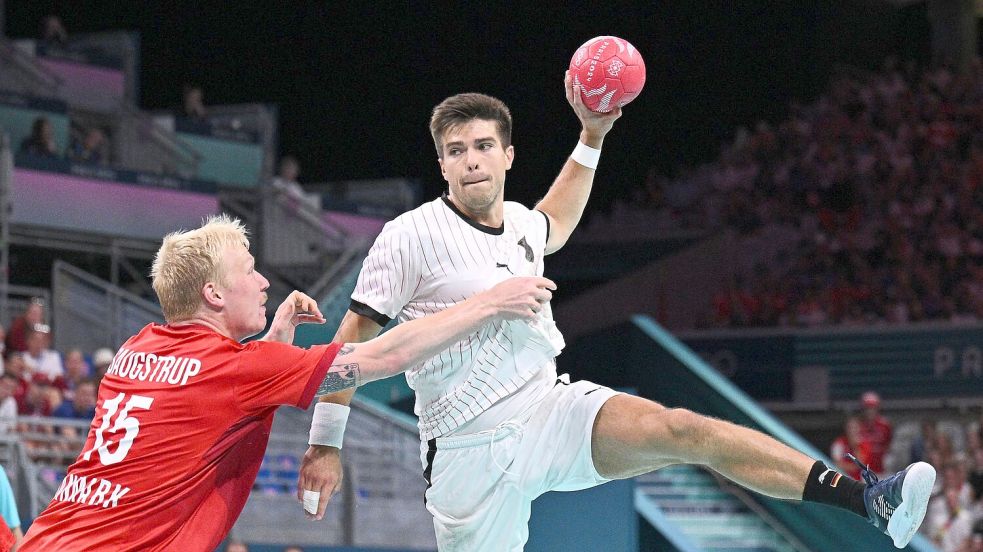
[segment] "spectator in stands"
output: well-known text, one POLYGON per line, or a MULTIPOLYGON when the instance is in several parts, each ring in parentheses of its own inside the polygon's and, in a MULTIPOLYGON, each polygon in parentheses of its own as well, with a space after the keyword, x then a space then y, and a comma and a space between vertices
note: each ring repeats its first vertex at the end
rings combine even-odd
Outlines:
POLYGON ((973 518, 971 513, 959 500, 958 491, 950 488, 945 490, 944 494, 941 498, 941 506, 934 511, 930 508, 926 521, 926 525, 932 540, 943 552, 962 552, 964 544, 972 532, 973 518))
POLYGON ((48 15, 42 19, 40 31, 40 41, 43 46, 49 47, 53 46, 62 47, 66 47, 68 40, 68 36, 67 31, 60 17, 53 15, 48 15))
MULTIPOLYGON (((61 392, 47 377, 39 373, 33 376, 23 401, 20 405, 19 416, 51 417, 53 411, 59 407, 62 402, 61 392)), ((26 449, 28 456, 35 460, 42 457, 50 458, 53 453, 62 449, 64 445, 56 438, 56 428, 50 423, 36 423, 19 417, 17 430, 21 435, 21 440, 26 449)))
POLYGON ((97 386, 94 380, 88 379, 80 382, 76 387, 73 398, 64 400, 51 414, 54 417, 68 418, 88 421, 94 419, 97 393, 97 386))
POLYGON ((226 545, 225 552, 248 552, 248 547, 246 543, 240 540, 230 539, 226 545))
POLYGON ((61 393, 59 389, 53 385, 52 381, 43 374, 39 373, 32 376, 25 396, 23 402, 19 404, 19 410, 18 414, 22 416, 51 416, 52 412, 60 406, 63 401, 61 393))
POLYGON ((948 432, 943 431, 939 431, 932 447, 928 451, 928 458, 929 463, 940 468, 950 464, 958 460, 957 453, 953 443, 953 439, 948 432))
POLYGON ((15 318, 10 327, 6 337, 6 347, 5 348, 7 352, 21 352, 27 349, 26 338, 27 334, 31 328, 44 322, 44 306, 43 301, 39 298, 32 298, 22 314, 15 318))
POLYGON ((938 427, 936 421, 925 419, 920 422, 920 434, 913 439, 910 446, 910 457, 912 462, 921 461, 928 461, 929 454, 929 450, 935 446, 938 434, 938 427))
POLYGON ((115 354, 115 352, 111 349, 103 347, 96 350, 92 356, 93 372, 93 376, 97 381, 102 379, 106 372, 112 364, 115 354))
POLYGON ((30 375, 43 374, 52 384, 56 379, 64 376, 64 369, 60 355, 50 348, 51 341, 50 328, 44 324, 37 324, 27 335, 27 348, 22 354, 30 375))
POLYGON ((16 422, 18 407, 14 394, 18 390, 19 382, 19 378, 13 374, 9 373, 4 373, 0 378, 0 434, 11 432, 16 426, 16 422))
POLYGON ((18 411, 22 410, 22 406, 30 386, 30 382, 26 373, 26 366, 24 362, 22 353, 8 353, 6 361, 6 366, 5 375, 9 375, 14 377, 16 381, 16 386, 13 392, 13 396, 18 405, 18 411))
POLYGON ((830 454, 840 471, 854 479, 860 479, 861 475, 859 467, 847 457, 847 453, 853 454, 859 460, 865 464, 870 464, 871 450, 870 444, 863 440, 860 420, 855 416, 849 416, 844 425, 844 433, 833 441, 830 454))
MULTIPOLYGON (((712 162, 660 184, 677 224, 711 231, 726 227, 751 235, 761 226, 778 229, 789 238, 787 259, 769 259, 768 276, 790 282, 788 317, 764 317, 748 321, 736 315, 728 325, 904 323, 928 319, 983 320, 983 282, 977 266, 983 247, 976 225, 983 213, 979 199, 983 172, 983 138, 978 131, 983 72, 980 67, 957 77, 943 69, 904 72, 887 63, 881 72, 867 75, 852 69, 833 76, 828 92, 811 106, 791 105, 788 119, 774 128, 764 124, 742 133, 712 162)), ((706 320, 721 312, 723 291, 707 309, 706 320)), ((653 209, 647 219, 660 216, 653 209)))
POLYGON ((954 489, 957 493, 961 505, 965 507, 970 507, 974 503, 972 487, 967 478, 968 473, 966 460, 960 458, 946 465, 942 473, 943 487, 946 489, 954 489))
MULTIPOLYGON (((97 400, 97 384, 94 380, 88 379, 79 383, 75 390, 74 398, 65 400, 51 413, 52 417, 83 421, 89 422, 94 419, 97 400)), ((74 426, 65 425, 60 427, 60 433, 66 441, 65 451, 70 454, 77 453, 73 444, 84 440, 84 434, 80 433, 74 426)))
POLYGON ((302 548, 299 546, 289 546, 285 548, 283 552, 304 552, 302 548))
POLYGON ((65 393, 67 399, 70 399, 79 382, 90 377, 90 371, 89 367, 85 361, 84 355, 80 349, 72 349, 65 354, 64 363, 65 374, 60 383, 60 385, 65 393))
POLYGON ((5 470, 2 465, 0 467, 0 515, 7 526, 13 534, 15 544, 13 549, 14 551, 24 537, 20 526, 21 524, 14 494, 5 470))
POLYGON ((963 549, 961 552, 983 552, 983 518, 979 518, 973 526, 972 534, 968 537, 963 549))
POLYGON ((873 391, 863 393, 861 400, 862 411, 861 418, 861 438, 870 448, 869 467, 878 474, 885 473, 884 458, 890 447, 893 429, 891 423, 880 414, 881 401, 879 395, 873 391))
POLYGON ((972 489, 973 496, 973 500, 980 503, 983 508, 983 447, 978 447, 972 451, 972 467, 968 473, 967 480, 972 489))
POLYGON ((73 135, 72 141, 68 151, 67 157, 74 161, 101 165, 105 163, 106 158, 105 154, 106 138, 102 130, 95 128, 90 128, 85 133, 83 139, 79 140, 73 135))
POLYGON ((183 91, 183 103, 181 115, 190 119, 203 120, 207 117, 207 112, 203 100, 203 91, 200 86, 191 84, 185 84, 183 91))
POLYGON ((272 181, 272 186, 290 199, 308 207, 316 211, 320 211, 321 206, 320 201, 320 196, 316 194, 309 194, 304 190, 297 180, 300 174, 300 164, 296 158, 288 155, 281 158, 278 174, 272 181))
POLYGON ((54 158, 58 156, 58 149, 54 137, 53 128, 49 120, 45 117, 38 117, 34 122, 32 126, 32 131, 30 135, 22 141, 19 152, 37 156, 54 158))

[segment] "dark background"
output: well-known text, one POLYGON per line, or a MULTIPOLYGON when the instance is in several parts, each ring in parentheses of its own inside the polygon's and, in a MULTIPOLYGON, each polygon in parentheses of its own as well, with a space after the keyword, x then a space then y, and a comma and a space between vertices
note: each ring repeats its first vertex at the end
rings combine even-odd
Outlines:
POLYGON ((508 178, 507 198, 530 203, 540 197, 577 141, 578 124, 562 93, 563 72, 577 46, 595 35, 608 34, 625 37, 643 54, 647 67, 647 85, 607 138, 591 208, 602 208, 640 182, 652 166, 669 175, 678 167, 710 160, 739 125, 753 126, 758 119, 781 120, 791 99, 807 101, 821 92, 836 62, 876 68, 887 54, 924 61, 930 48, 924 4, 899 7, 872 0, 706 2, 658 1, 639 6, 488 2, 480 4, 442 3, 421 7, 395 3, 379 6, 315 2, 100 2, 6 1, 6 32, 11 37, 36 37, 43 15, 60 15, 69 33, 129 29, 141 34, 141 107, 151 109, 179 106, 183 82, 196 82, 204 88, 206 104, 266 102, 280 107, 280 152, 297 155, 303 167, 302 182, 402 176, 423 179, 427 198, 443 188, 427 126, 430 109, 449 94, 475 90, 499 97, 512 107, 516 162, 508 178))

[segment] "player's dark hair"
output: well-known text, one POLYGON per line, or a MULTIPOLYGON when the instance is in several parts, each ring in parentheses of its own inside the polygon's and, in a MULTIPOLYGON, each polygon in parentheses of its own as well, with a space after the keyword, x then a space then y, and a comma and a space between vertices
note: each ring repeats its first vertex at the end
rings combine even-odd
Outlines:
POLYGON ((511 144, 512 118, 508 107, 499 99, 479 93, 463 93, 449 97, 436 106, 433 111, 430 122, 430 129, 439 157, 442 157, 442 138, 448 130, 476 119, 489 120, 496 122, 502 147, 506 148, 511 144))

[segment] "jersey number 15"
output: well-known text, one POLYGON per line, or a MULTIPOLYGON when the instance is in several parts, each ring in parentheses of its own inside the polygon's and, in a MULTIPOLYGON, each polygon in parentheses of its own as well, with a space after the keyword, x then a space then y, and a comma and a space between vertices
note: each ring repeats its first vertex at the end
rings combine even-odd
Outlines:
POLYGON ((120 405, 126 397, 126 394, 121 392, 115 398, 104 401, 103 406, 105 410, 100 427, 95 430, 95 441, 92 448, 84 453, 83 459, 88 461, 91 457, 93 451, 98 451, 100 462, 105 465, 115 464, 123 460, 129 451, 139 431, 139 421, 134 417, 129 416, 131 409, 149 409, 154 399, 146 396, 132 395, 118 415, 110 428, 110 424, 120 405), (111 438, 107 439, 104 435, 107 431, 111 435, 117 434, 122 430, 126 430, 119 442, 115 451, 109 451, 114 442, 111 438))

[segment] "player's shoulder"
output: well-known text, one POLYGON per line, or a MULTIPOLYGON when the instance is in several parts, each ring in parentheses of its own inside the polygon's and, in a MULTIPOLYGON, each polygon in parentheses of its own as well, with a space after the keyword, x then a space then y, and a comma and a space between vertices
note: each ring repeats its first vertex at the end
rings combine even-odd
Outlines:
POLYGON ((535 209, 532 209, 518 202, 504 201, 505 213, 505 217, 513 221, 518 225, 525 226, 532 224, 541 224, 545 217, 544 213, 535 209))
POLYGON ((513 215, 526 215, 532 212, 532 210, 523 204, 515 201, 504 201, 504 208, 506 216, 513 215))
POLYGON ((442 206, 442 200, 438 198, 432 201, 427 202, 411 210, 404 212, 388 222, 384 226, 384 231, 396 232, 401 231, 418 232, 420 227, 420 220, 432 218, 437 214, 437 210, 442 206))

